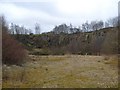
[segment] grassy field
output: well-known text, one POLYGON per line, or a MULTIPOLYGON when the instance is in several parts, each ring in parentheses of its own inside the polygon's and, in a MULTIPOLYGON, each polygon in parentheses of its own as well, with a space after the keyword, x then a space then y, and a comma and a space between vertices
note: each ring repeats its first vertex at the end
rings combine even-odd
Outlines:
POLYGON ((102 56, 89 56, 73 55, 55 56, 41 56, 29 55, 30 58, 27 63, 25 63, 22 67, 13 65, 14 66, 9 66, 3 65, 3 88, 13 87, 28 88, 113 88, 118 87, 118 68, 117 66, 118 62, 116 57, 102 56))

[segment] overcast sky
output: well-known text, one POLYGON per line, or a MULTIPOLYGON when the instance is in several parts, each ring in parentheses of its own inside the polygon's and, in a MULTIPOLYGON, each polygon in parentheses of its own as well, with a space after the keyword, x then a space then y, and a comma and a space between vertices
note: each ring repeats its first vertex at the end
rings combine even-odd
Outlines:
POLYGON ((19 25, 23 25, 26 27, 34 30, 34 26, 36 22, 40 24, 41 28, 41 32, 45 32, 50 31, 54 28, 55 25, 57 25, 65 23, 68 25, 72 22, 73 26, 80 26, 80 25, 88 20, 89 22, 93 20, 106 20, 110 18, 114 17, 118 15, 118 1, 120 0, 20 0, 22 1, 14 0, 1 0, 0 3, 0 14, 4 14, 9 24, 10 23, 12 22, 19 25))

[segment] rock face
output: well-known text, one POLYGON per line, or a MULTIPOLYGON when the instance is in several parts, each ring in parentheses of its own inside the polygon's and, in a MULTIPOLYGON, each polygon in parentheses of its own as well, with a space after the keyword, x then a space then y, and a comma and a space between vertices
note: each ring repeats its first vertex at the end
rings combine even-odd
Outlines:
MULTIPOLYGON (((113 54, 117 53, 118 37, 118 29, 116 28, 112 28, 112 27, 110 28, 106 28, 99 30, 96 31, 86 32, 85 33, 81 32, 70 34, 62 33, 58 34, 54 33, 45 33, 38 36, 32 35, 34 36, 23 36, 25 37, 20 36, 19 41, 20 41, 25 44, 28 48, 34 48, 32 47, 43 49, 44 49, 42 52, 45 52, 47 54, 51 54, 55 51, 59 51, 61 54, 61 52, 65 53, 80 54, 93 54, 97 55, 104 54, 113 54), (49 50, 46 50, 44 48, 46 48, 49 50), (49 51, 50 49, 50 53, 49 51)), ((66 27, 65 24, 64 27, 66 27)), ((38 53, 42 53, 40 52, 38 52, 38 53)), ((61 27, 63 27, 62 25, 61 27)), ((55 52, 56 53, 58 52, 55 52)))

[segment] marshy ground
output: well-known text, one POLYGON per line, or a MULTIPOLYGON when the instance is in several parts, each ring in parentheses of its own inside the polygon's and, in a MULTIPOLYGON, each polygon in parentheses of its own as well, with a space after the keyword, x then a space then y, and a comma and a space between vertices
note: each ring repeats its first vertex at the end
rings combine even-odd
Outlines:
POLYGON ((11 87, 16 87, 25 88, 23 87, 30 88, 113 88, 118 87, 118 62, 117 58, 106 56, 90 56, 72 55, 54 56, 43 56, 29 55, 30 59, 27 63, 25 63, 22 67, 13 65, 14 66, 9 66, 3 65, 3 86, 4 88, 11 87))

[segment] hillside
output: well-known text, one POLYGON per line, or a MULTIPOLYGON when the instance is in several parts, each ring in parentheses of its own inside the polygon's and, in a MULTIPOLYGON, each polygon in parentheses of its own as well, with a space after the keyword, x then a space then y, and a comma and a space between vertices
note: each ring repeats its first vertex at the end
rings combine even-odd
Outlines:
POLYGON ((118 86, 118 59, 117 55, 102 55, 104 54, 115 54, 117 53, 118 35, 118 29, 116 28, 106 28, 95 31, 87 32, 65 33, 57 33, 51 32, 40 34, 15 34, 11 36, 8 32, 7 27, 3 26, 3 30, 7 30, 6 31, 3 35, 2 39, 3 43, 1 44, 5 47, 2 47, 2 48, 4 52, 2 54, 4 58, 5 55, 5 59, 2 59, 3 64, 2 65, 2 87, 5 88, 117 88, 118 86), (101 55, 102 56, 95 56, 97 55, 101 55), (28 54, 26 51, 27 48, 28 54), (13 39, 16 38, 17 40, 13 39), (25 47, 26 49, 23 48, 25 47), (90 55, 85 55, 88 54, 90 55), (47 56, 42 56, 45 55, 47 56))
POLYGON ((87 54, 92 55, 109 54, 115 54, 117 53, 118 37, 118 29, 116 28, 111 27, 107 28, 104 28, 96 31, 86 32, 82 32, 70 34, 60 33, 62 34, 56 34, 52 32, 45 33, 37 35, 14 35, 14 37, 24 44, 27 49, 30 50, 34 51, 35 54, 41 54, 45 55, 52 54, 87 54))

